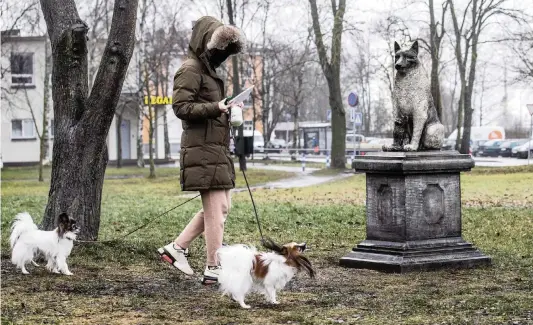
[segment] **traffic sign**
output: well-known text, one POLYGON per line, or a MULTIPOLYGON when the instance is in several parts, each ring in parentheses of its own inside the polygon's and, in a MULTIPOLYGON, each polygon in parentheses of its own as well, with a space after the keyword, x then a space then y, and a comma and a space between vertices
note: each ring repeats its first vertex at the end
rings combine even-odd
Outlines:
POLYGON ((362 113, 360 112, 356 112, 355 115, 355 120, 354 122, 356 126, 361 126, 362 124, 362 113))
POLYGON ((352 91, 348 96, 348 102, 349 106, 354 107, 358 105, 358 97, 355 91, 352 91))

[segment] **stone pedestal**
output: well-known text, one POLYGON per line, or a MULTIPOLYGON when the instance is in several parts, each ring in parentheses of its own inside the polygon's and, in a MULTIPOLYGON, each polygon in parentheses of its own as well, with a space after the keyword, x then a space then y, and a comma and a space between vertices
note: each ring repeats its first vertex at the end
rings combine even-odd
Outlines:
POLYGON ((347 267, 372 269, 389 272, 397 272, 401 273, 418 270, 426 270, 450 267, 472 267, 491 263, 491 258, 483 254, 475 247, 461 238, 461 205, 460 172, 470 170, 474 165, 473 159, 468 155, 464 155, 454 151, 428 151, 426 152, 383 152, 356 157, 351 166, 358 172, 365 172, 367 193, 366 204, 367 217, 366 230, 367 238, 340 260, 340 264, 347 267))

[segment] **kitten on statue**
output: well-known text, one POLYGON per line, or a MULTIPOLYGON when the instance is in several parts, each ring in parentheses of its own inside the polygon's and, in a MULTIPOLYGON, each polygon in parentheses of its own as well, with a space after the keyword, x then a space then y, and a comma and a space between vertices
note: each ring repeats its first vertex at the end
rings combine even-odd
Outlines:
POLYGON ((432 98, 430 81, 424 69, 418 59, 418 41, 415 41, 411 47, 406 49, 401 49, 396 41, 394 45, 395 53, 395 69, 397 70, 393 92, 394 122, 393 145, 383 145, 383 151, 407 151, 440 150, 444 137, 444 127, 439 120, 437 112, 432 98))

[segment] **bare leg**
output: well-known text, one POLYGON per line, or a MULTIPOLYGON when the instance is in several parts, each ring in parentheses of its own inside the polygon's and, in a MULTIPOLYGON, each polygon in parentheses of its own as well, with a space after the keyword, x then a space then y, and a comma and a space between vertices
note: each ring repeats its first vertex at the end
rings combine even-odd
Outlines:
POLYGON ((224 230, 224 224, 228 214, 229 208, 227 190, 211 190, 201 195, 204 209, 204 230, 207 252, 207 266, 218 266, 218 261, 216 256, 216 252, 222 245, 223 236, 224 230))
POLYGON ((184 249, 189 247, 190 243, 201 234, 204 232, 204 210, 202 209, 198 211, 178 237, 175 239, 175 243, 180 247, 184 249))

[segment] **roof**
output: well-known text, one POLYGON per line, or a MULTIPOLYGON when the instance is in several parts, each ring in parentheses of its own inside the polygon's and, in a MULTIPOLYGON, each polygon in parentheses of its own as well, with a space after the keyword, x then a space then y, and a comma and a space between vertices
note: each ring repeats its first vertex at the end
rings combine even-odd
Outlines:
POLYGON ((46 41, 46 36, 42 35, 44 36, 3 36, 2 39, 2 43, 15 42, 42 42, 46 41))
MULTIPOLYGON (((304 121, 306 122, 299 122, 299 127, 300 129, 307 128, 330 128, 332 123, 326 122, 304 121)), ((294 122, 280 122, 276 124, 275 131, 293 131, 294 129, 294 122)))

